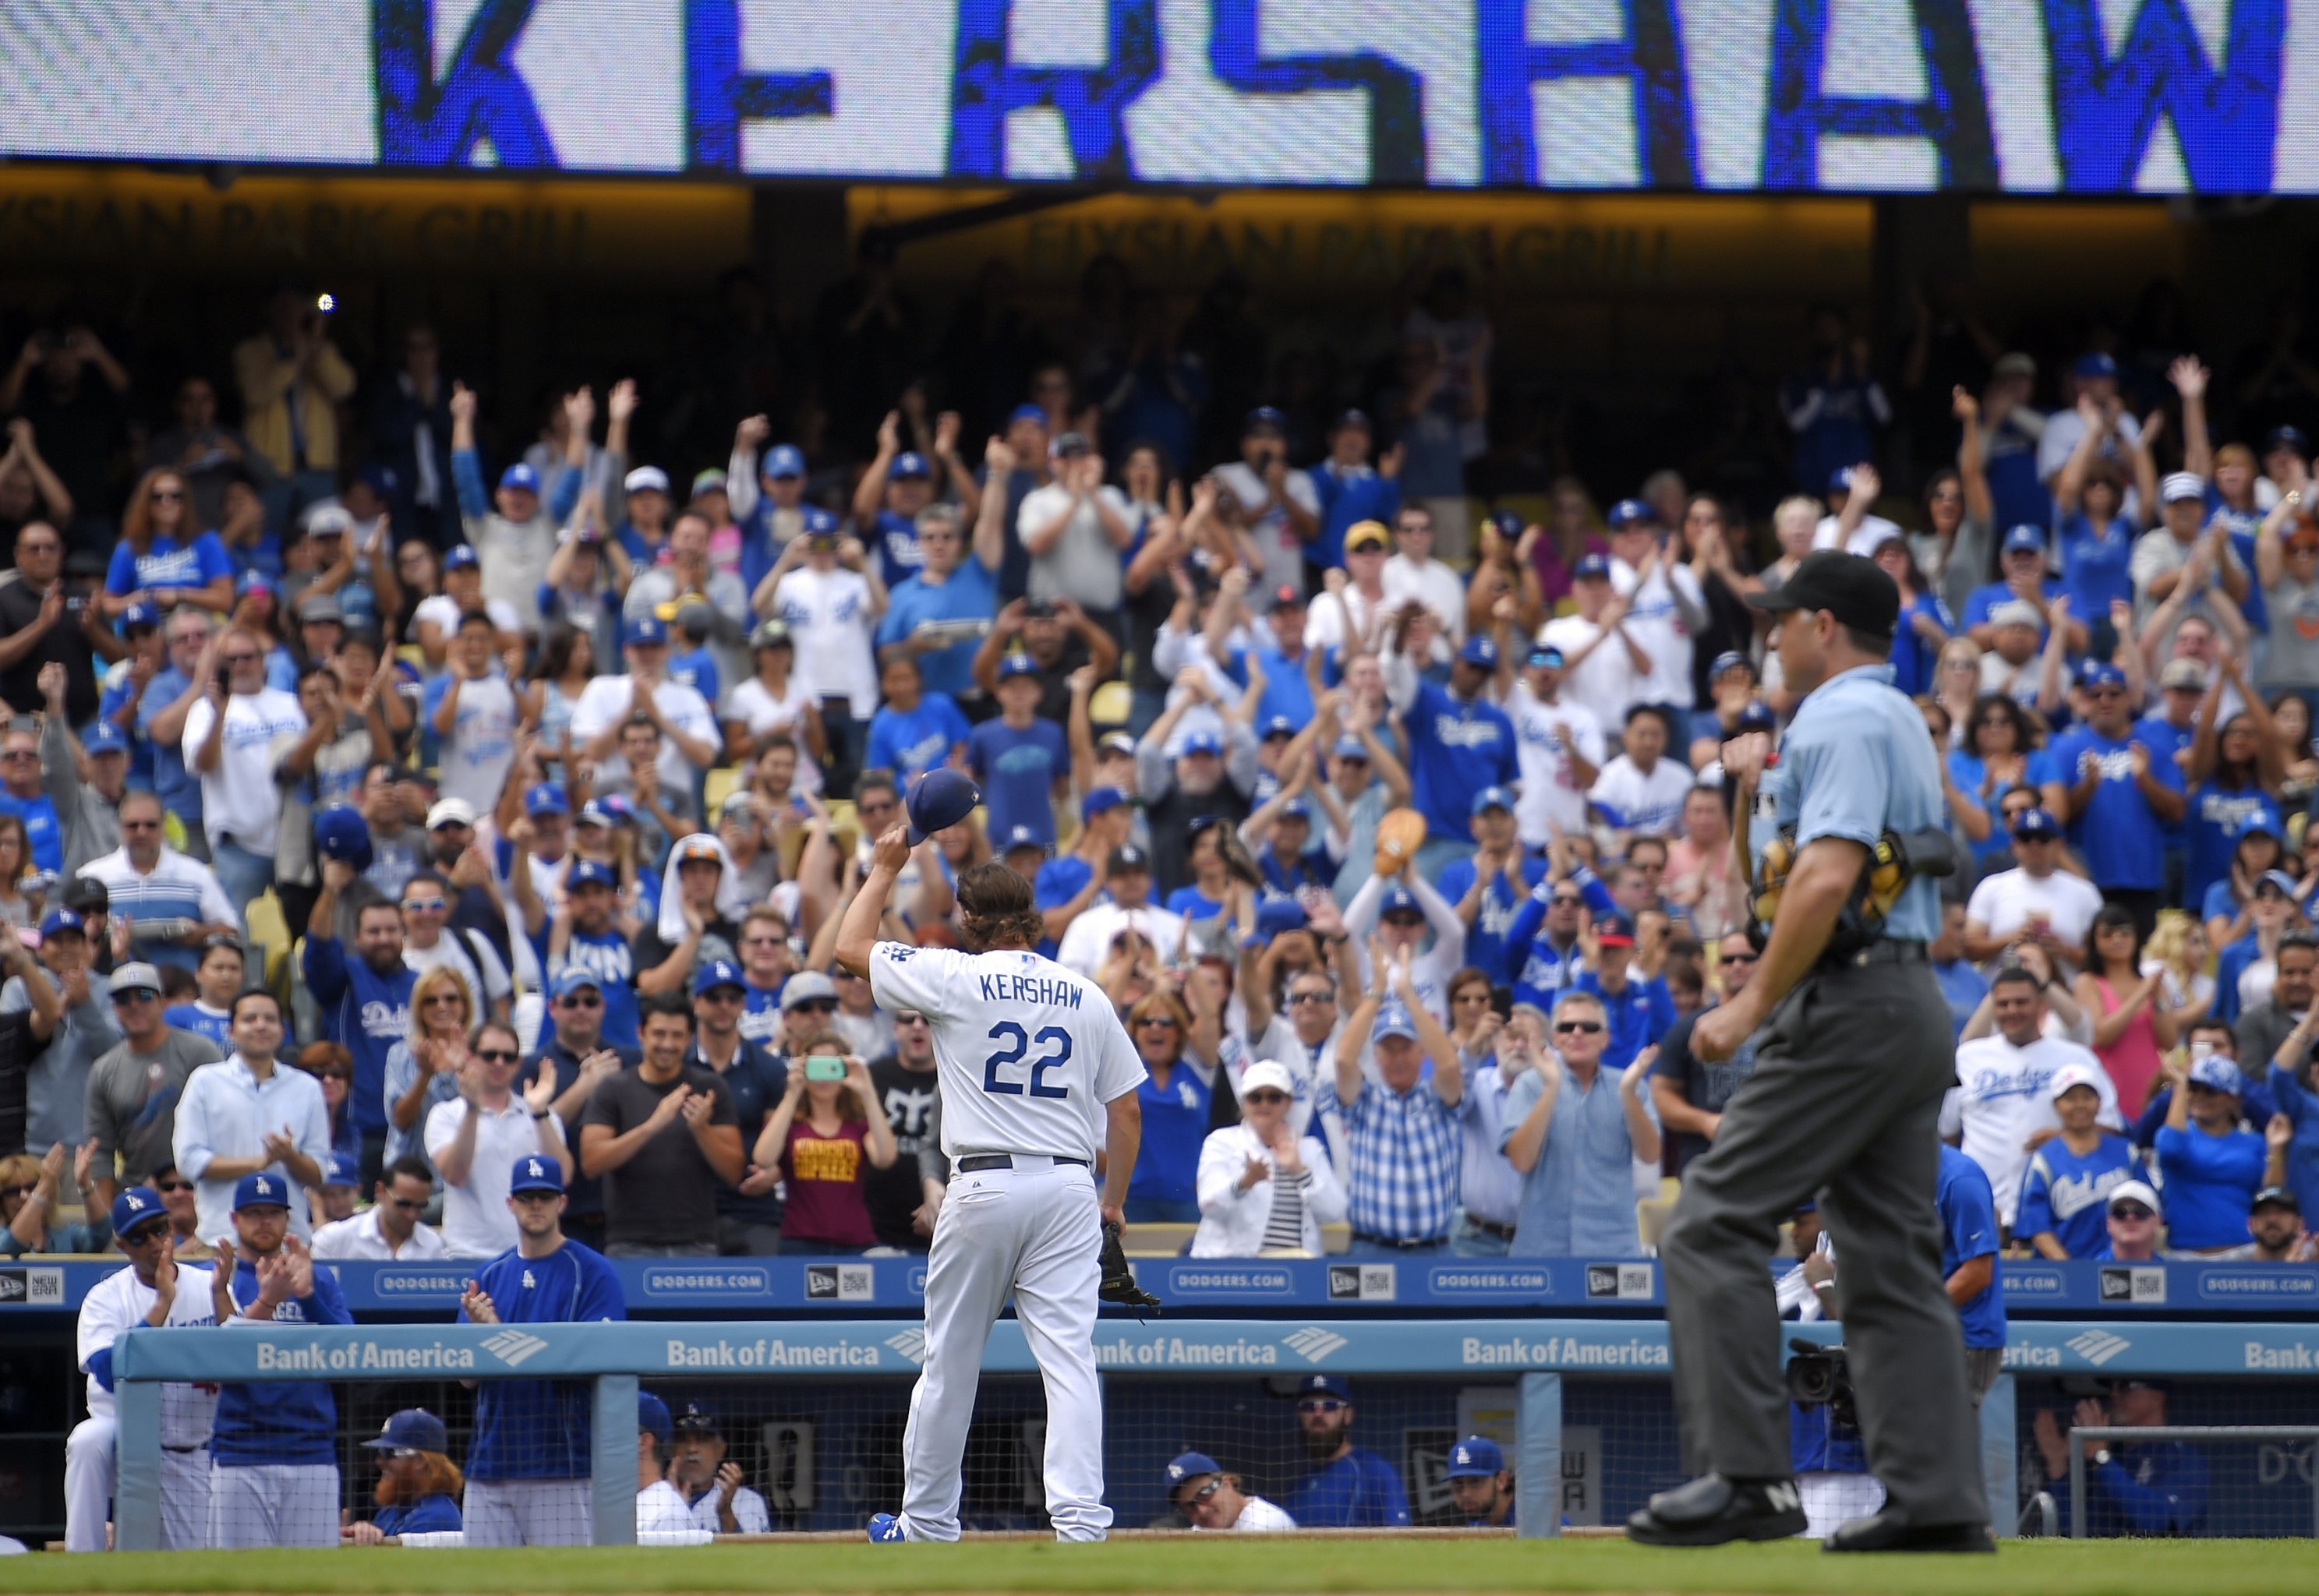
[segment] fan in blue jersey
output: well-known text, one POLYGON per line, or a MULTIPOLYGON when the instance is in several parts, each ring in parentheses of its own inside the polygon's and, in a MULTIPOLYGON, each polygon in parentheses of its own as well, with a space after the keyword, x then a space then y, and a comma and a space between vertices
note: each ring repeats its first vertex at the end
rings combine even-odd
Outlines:
POLYGON ((1411 1521, 1403 1480, 1391 1463, 1376 1452, 1353 1445, 1350 1436, 1355 1410, 1347 1383, 1340 1377, 1316 1374, 1304 1378, 1297 1392, 1297 1420, 1304 1450, 1314 1467, 1281 1504, 1301 1528, 1379 1528, 1408 1525, 1411 1521))
MULTIPOLYGON (((338 1545, 339 1475, 336 1447, 337 1411, 329 1385, 320 1380, 230 1383, 221 1386, 212 1434, 209 1544, 212 1548, 325 1547, 338 1545)), ((243 1177, 235 1188, 232 1214, 236 1241, 219 1240, 212 1278, 213 1310, 221 1325, 351 1324, 352 1318, 333 1273, 315 1267, 303 1243, 289 1233, 289 1204, 297 1193, 279 1175, 259 1172, 243 1177)))
MULTIPOLYGON (((479 1383, 474 1435, 467 1465, 466 1544, 471 1546, 588 1545, 591 1538, 591 1397, 586 1382, 499 1378, 479 1383)), ((565 1185, 556 1159, 534 1154, 516 1159, 507 1201, 517 1221, 519 1244, 482 1268, 462 1294, 459 1320, 477 1324, 573 1322, 625 1320, 625 1299, 614 1269, 600 1254, 562 1234, 565 1185)))
POLYGON ((2111 1195, 2122 1184, 2146 1178, 2139 1159, 2127 1139, 2096 1123, 2100 1098, 2092 1073, 2082 1065, 2067 1065, 2056 1072, 2048 1087, 2062 1130, 2035 1150, 2025 1173, 2013 1229, 2016 1237, 2026 1237, 2040 1257, 2057 1260, 2098 1258, 2107 1242, 2106 1213, 2111 1195))
POLYGON ((363 1448, 380 1453, 380 1478, 375 1492, 380 1510, 371 1521, 348 1524, 342 1537, 350 1545, 378 1545, 388 1537, 461 1531, 463 1521, 458 1500, 464 1483, 460 1470, 447 1456, 447 1432, 441 1420, 427 1411, 414 1408, 392 1414, 377 1437, 362 1443, 363 1448))

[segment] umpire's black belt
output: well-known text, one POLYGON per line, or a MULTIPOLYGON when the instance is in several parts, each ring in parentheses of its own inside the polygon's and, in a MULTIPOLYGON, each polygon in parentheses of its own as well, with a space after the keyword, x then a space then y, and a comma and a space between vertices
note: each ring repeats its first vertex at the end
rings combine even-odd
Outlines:
POLYGON ((1824 971, 1890 963, 1923 963, 1928 959, 1926 945, 1923 942, 1880 939, 1857 951, 1835 959, 1822 960, 1817 968, 1824 971))
MULTIPOLYGON (((1011 1169, 1015 1167, 1013 1156, 1008 1154, 979 1154, 963 1157, 956 1161, 955 1169, 962 1173, 972 1173, 990 1170, 1011 1169)), ((1089 1159, 1056 1156, 1051 1160, 1053 1164, 1089 1168, 1089 1159)))

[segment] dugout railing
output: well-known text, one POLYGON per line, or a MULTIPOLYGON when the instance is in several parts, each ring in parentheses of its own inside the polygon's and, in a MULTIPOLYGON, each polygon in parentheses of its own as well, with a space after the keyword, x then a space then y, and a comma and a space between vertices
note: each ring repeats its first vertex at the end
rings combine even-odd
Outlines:
MULTIPOLYGON (((1607 1524, 1677 1475, 1665 1327, 1656 1321, 1551 1319, 1100 1321, 1096 1337, 1110 1429, 1138 1445, 1106 1457, 1124 1528, 1149 1519, 1156 1495, 1150 1478, 1175 1447, 1198 1438, 1191 1420, 1151 1416, 1193 1386, 1209 1405, 1255 1410, 1254 1424, 1279 1423, 1262 1398, 1285 1396, 1312 1373, 1346 1376, 1383 1402, 1402 1390, 1430 1390, 1447 1426, 1468 1422, 1467 1393, 1477 1387, 1504 1395, 1521 1536, 1553 1536, 1575 1505, 1607 1524), (1573 1435, 1610 1456, 1563 1456, 1573 1435)), ((735 1394, 781 1390, 846 1410, 851 1389, 874 1387, 887 1402, 904 1401, 923 1354, 923 1330, 896 1320, 786 1320, 564 1325, 268 1326, 219 1332, 133 1329, 120 1339, 113 1366, 119 1420, 116 1546, 152 1549, 159 1540, 159 1384, 315 1379, 347 1384, 448 1386, 512 1376, 586 1382, 593 1388, 593 1540, 614 1546, 636 1541, 636 1398, 640 1384, 735 1394)), ((2230 1420, 2286 1423, 2318 1400, 2319 1323, 2134 1323, 2125 1335, 2109 1323, 2013 1322, 2004 1373, 1982 1406, 1981 1429, 1992 1524, 2009 1528, 2018 1516, 2028 1411, 2016 1410, 2020 1386, 2062 1398, 2125 1375, 2171 1375, 2231 1394, 2230 1420)), ((1035 1366, 1015 1321, 1000 1321, 985 1354, 986 1393, 1035 1409, 1035 1366)), ((2262 1464, 2291 1490, 2314 1470, 2310 1447, 2262 1464)), ((849 1515, 827 1501, 788 1527, 837 1528, 849 1515)), ((1785 1327, 1824 1344, 1840 1340, 1840 1325, 1785 1327)), ((1036 1502, 1034 1464, 1022 1482, 1036 1502)))

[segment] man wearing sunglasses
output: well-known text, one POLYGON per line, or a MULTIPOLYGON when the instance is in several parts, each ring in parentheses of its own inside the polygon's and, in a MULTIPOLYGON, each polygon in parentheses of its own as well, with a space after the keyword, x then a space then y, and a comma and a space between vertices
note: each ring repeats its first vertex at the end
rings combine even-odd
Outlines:
POLYGON ((1188 1450, 1169 1463, 1165 1475, 1172 1504, 1196 1531, 1277 1532, 1296 1529, 1296 1521, 1275 1503, 1246 1492, 1240 1476, 1224 1472, 1214 1459, 1203 1453, 1188 1450))
POLYGON ((1409 1525, 1411 1519, 1403 1482, 1393 1465, 1374 1450, 1354 1445, 1350 1434, 1356 1412, 1347 1381, 1338 1376, 1318 1374, 1305 1376, 1297 1391, 1296 1415, 1303 1448, 1314 1468, 1288 1495, 1284 1509, 1296 1525, 1306 1528, 1386 1528, 1409 1525))
MULTIPOLYGON (((1757 1039, 1752 1035, 1740 1043, 1728 1059, 1710 1063, 1696 1058, 1690 1043, 1698 1015, 1680 1018, 1665 1036, 1650 1077, 1650 1094, 1659 1121, 1673 1141, 1676 1175, 1711 1144, 1720 1125, 1722 1110, 1754 1068, 1757 1039)), ((1734 932, 1716 943, 1715 959, 1724 1001, 1730 1001, 1745 989, 1758 963, 1758 953, 1746 935, 1734 932)))
MULTIPOLYGON (((753 1149, 768 1114, 782 1102, 790 1067, 763 1046, 746 1038, 740 1026, 746 996, 742 969, 732 962, 720 960, 703 964, 690 986, 696 1035, 684 1060, 685 1066, 708 1072, 722 1081, 731 1096, 744 1150, 753 1149)), ((716 1205, 718 1249, 725 1256, 771 1256, 780 1251, 781 1210, 779 1171, 746 1162, 741 1181, 717 1187, 716 1205)))
POLYGON ((218 1044, 199 1033, 167 1024, 154 966, 130 962, 114 969, 107 999, 123 1040, 92 1064, 86 1089, 86 1132, 97 1147, 92 1161, 99 1200, 110 1204, 120 1186, 147 1183, 159 1187, 176 1213, 189 1204, 169 1186, 188 1180, 177 1170, 173 1145, 178 1104, 194 1072, 225 1057, 218 1044), (140 983, 138 971, 151 973, 140 983))
POLYGON ((1552 1054, 1511 1083, 1502 1110, 1502 1150, 1523 1179, 1520 1213, 1510 1257, 1633 1257, 1640 1253, 1631 1169, 1635 1159, 1656 1165, 1662 1150, 1646 1084, 1656 1050, 1646 1046, 1620 1071, 1605 1057, 1611 1033, 1602 1004, 1584 989, 1565 993, 1553 1014, 1552 1054))
MULTIPOLYGON (((171 1222, 160 1192, 138 1185, 121 1193, 111 1204, 114 1247, 129 1259, 131 1267, 110 1275, 89 1291, 81 1306, 77 1334, 77 1366, 87 1375, 87 1418, 72 1430, 66 1446, 67 1550, 105 1550, 108 1503, 114 1485, 116 1416, 112 1365, 113 1344, 121 1332, 134 1326, 206 1326, 214 1323, 209 1269, 176 1262, 171 1222)), ((171 1384, 160 1387, 160 1546, 167 1551, 206 1546, 210 1486, 207 1449, 218 1397, 212 1387, 171 1384)))
POLYGON ((325 1259, 361 1259, 411 1262, 444 1258, 448 1249, 438 1231, 419 1222, 432 1195, 432 1171, 423 1159, 408 1154, 390 1164, 374 1187, 374 1207, 317 1230, 311 1248, 313 1257, 325 1259))
MULTIPOLYGON (((555 1093, 551 1108, 565 1125, 575 1125, 600 1081, 640 1062, 640 1049, 610 1045, 603 1036, 609 1012, 600 979, 587 969, 568 966, 549 984, 547 1016, 550 1032, 519 1073, 517 1084, 528 1089, 543 1069, 553 1077, 555 1093)), ((607 1226, 603 1182, 585 1177, 570 1181, 563 1222, 564 1233, 600 1251, 607 1226)), ((619 988, 633 1003, 634 992, 623 986, 619 988)))

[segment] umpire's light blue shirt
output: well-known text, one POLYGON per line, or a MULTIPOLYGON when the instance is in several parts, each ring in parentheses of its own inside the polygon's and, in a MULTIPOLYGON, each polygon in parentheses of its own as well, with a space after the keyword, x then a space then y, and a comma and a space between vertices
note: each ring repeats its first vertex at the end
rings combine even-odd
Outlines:
MULTIPOLYGON (((1872 849, 1884 830, 1904 833, 1943 826, 1945 818, 1939 760, 1919 710, 1891 685, 1894 673, 1890 664, 1874 664, 1839 672, 1807 696, 1781 743, 1778 763, 1766 780, 1775 798, 1778 827, 1793 827, 1797 850, 1820 837, 1842 837, 1872 849)), ((1938 935, 1940 916, 1936 881, 1921 877, 1908 884, 1886 918, 1880 935, 1892 940, 1929 942, 1938 935)))

